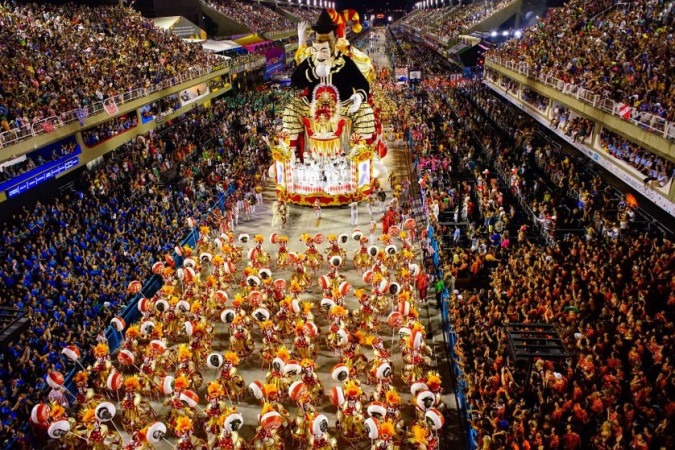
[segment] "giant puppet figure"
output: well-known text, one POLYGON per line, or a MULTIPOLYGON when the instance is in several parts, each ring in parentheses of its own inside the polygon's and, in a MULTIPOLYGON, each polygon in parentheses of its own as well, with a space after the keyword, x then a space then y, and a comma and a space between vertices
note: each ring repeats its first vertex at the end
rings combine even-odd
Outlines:
POLYGON ((334 123, 329 123, 335 118, 349 118, 352 122, 351 132, 359 134, 365 140, 372 139, 375 129, 375 122, 373 110, 367 101, 370 93, 370 83, 353 60, 337 48, 338 38, 336 33, 340 27, 331 17, 329 11, 324 9, 320 15, 316 24, 311 27, 316 34, 312 48, 306 46, 306 23, 300 23, 299 30, 298 65, 291 78, 293 86, 305 90, 305 95, 294 99, 285 109, 283 117, 283 127, 290 137, 290 145, 297 147, 297 141, 309 121, 301 119, 311 117, 312 109, 317 113, 313 117, 317 123, 317 132, 339 131, 339 119, 334 123), (333 103, 329 105, 327 99, 332 96, 333 103), (319 104, 312 108, 313 99, 319 104))
POLYGON ((272 145, 272 154, 275 164, 269 173, 276 178, 278 194, 284 199, 296 204, 311 205, 318 199, 321 205, 343 205, 360 198, 371 190, 374 179, 374 157, 377 151, 382 157, 385 150, 380 140, 381 130, 369 100, 370 82, 375 78, 371 60, 358 50, 351 47, 344 37, 347 20, 355 20, 353 29, 360 31, 357 15, 331 10, 323 10, 316 23, 310 27, 315 34, 312 46, 306 44, 308 25, 303 22, 298 26, 299 46, 296 56, 297 67, 291 77, 292 85, 301 90, 301 94, 290 101, 284 109, 281 132, 277 136, 278 145, 272 145))

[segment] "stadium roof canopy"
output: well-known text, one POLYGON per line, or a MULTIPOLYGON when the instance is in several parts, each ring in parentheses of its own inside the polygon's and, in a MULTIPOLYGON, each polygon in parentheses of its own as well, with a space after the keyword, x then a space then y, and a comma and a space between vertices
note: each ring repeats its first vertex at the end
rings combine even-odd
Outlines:
POLYGON ((241 48, 241 46, 235 42, 230 40, 225 40, 219 41, 207 39, 201 43, 204 50, 216 53, 224 52, 230 50, 241 48))

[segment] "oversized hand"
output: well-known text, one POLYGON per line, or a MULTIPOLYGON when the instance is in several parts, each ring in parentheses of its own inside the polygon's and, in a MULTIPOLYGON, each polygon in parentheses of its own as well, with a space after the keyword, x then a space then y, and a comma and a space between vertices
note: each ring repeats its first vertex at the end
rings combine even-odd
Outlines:
POLYGON ((308 22, 304 21, 300 21, 297 26, 299 45, 301 46, 306 44, 307 38, 307 34, 308 22))
POLYGON ((348 110, 348 113, 351 114, 355 113, 359 109, 361 105, 363 100, 361 94, 357 93, 354 93, 350 98, 350 99, 352 103, 348 110))

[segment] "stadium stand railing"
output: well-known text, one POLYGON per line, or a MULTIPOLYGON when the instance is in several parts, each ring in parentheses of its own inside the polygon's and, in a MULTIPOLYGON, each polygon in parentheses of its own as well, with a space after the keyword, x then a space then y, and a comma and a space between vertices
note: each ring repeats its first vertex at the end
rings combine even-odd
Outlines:
MULTIPOLYGON (((78 120, 79 109, 74 109, 63 113, 59 116, 54 116, 43 119, 35 123, 30 127, 18 129, 11 129, 0 134, 0 148, 12 145, 27 139, 46 133, 45 127, 45 123, 51 123, 53 127, 52 131, 72 123, 78 120)), ((117 105, 121 105, 143 97, 148 96, 158 91, 190 81, 226 67, 225 63, 221 66, 207 66, 203 67, 195 66, 192 70, 170 79, 164 80, 149 88, 138 88, 112 97, 117 105)), ((84 108, 87 117, 91 117, 104 111, 104 103, 110 99, 106 99, 92 104, 84 108)))

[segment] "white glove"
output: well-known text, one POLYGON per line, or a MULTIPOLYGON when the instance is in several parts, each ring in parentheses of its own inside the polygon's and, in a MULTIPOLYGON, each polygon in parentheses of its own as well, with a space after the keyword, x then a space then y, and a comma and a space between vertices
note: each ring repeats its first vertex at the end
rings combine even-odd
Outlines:
POLYGON ((299 46, 301 46, 306 45, 307 39, 307 34, 308 22, 304 21, 300 21, 297 26, 298 34, 298 42, 299 46))
POLYGON ((357 93, 354 93, 350 98, 350 99, 352 103, 350 107, 348 109, 348 113, 351 114, 355 113, 360 107, 362 103, 363 99, 361 94, 357 93))

